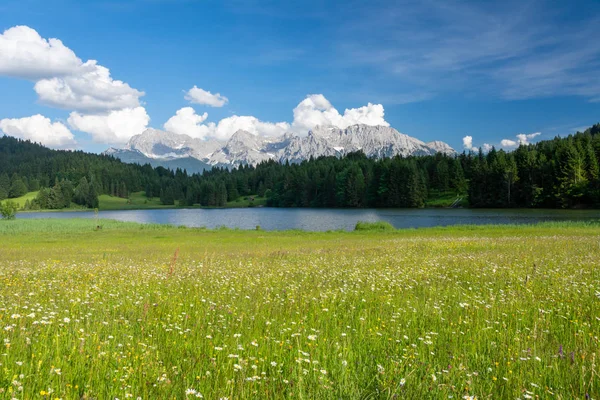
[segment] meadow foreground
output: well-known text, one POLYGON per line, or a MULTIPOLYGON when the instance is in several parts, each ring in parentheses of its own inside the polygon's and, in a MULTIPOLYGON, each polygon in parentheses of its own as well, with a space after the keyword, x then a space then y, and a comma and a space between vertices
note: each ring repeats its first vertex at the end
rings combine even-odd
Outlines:
POLYGON ((102 229, 95 230, 96 223, 90 220, 0 221, 0 398, 38 399, 223 399, 321 399, 402 398, 413 399, 514 398, 600 399, 600 224, 547 224, 523 227, 462 227, 390 232, 336 232, 324 233, 205 230, 101 221, 102 229))

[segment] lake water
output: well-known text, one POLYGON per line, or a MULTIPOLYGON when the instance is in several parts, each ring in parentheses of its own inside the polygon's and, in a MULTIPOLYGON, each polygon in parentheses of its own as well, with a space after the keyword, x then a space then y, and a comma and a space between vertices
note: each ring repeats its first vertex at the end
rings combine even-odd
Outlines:
MULTIPOLYGON (((265 230, 276 230, 299 229, 308 231, 353 230, 357 221, 387 221, 397 228, 413 228, 470 224, 528 224, 545 221, 585 220, 600 219, 600 210, 533 210, 527 209, 505 210, 457 209, 326 209, 245 208, 241 209, 178 209, 144 210, 100 211, 100 218, 143 223, 154 223, 213 228, 224 226, 231 228, 254 229, 258 226, 265 230)), ((94 212, 33 212, 16 214, 18 218, 94 218, 94 212)))

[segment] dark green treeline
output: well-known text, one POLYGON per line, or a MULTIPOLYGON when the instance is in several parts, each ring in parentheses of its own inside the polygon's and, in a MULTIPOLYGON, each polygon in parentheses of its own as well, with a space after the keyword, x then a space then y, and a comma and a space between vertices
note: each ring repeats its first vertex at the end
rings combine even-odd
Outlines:
MULTIPOLYGON (((143 191, 149 182, 166 187, 175 179, 175 173, 160 167, 155 169, 148 165, 143 166, 126 164, 112 157, 86 153, 79 151, 68 151, 52 150, 31 142, 5 136, 0 138, 0 200, 18 197, 30 191, 39 191, 37 198, 25 205, 28 209, 60 209, 70 207, 75 204, 85 207, 94 208, 98 207, 98 195, 108 194, 125 198, 132 192, 143 191)), ((179 175, 184 175, 180 170, 179 175)))
POLYGON ((267 205, 277 207, 422 207, 428 199, 440 193, 451 193, 457 196, 467 196, 470 207, 538 207, 553 208, 600 207, 599 159, 600 155, 600 123, 582 133, 522 146, 511 152, 493 149, 487 153, 464 153, 454 157, 442 155, 374 160, 361 153, 350 154, 343 158, 325 157, 296 164, 281 164, 271 161, 253 167, 242 167, 231 172, 224 169, 214 169, 192 179, 192 185, 181 189, 183 204, 217 205, 226 194, 229 201, 243 195, 256 194, 267 197, 267 205))
POLYGON ((468 198, 470 207, 538 207, 555 208, 600 207, 600 123, 581 133, 522 146, 511 152, 493 149, 487 153, 464 153, 454 157, 442 155, 374 160, 361 153, 350 154, 343 158, 323 157, 298 164, 281 164, 273 161, 265 162, 255 167, 243 166, 231 171, 224 168, 215 168, 200 175, 188 176, 185 171, 126 164, 111 157, 83 153, 50 150, 38 145, 6 137, 0 139, 0 199, 19 196, 25 192, 45 188, 46 205, 41 198, 35 205, 44 208, 60 208, 70 201, 90 207, 97 206, 97 194, 108 194, 125 197, 131 192, 145 191, 148 197, 160 197, 163 204, 221 206, 242 196, 266 196, 268 206, 279 207, 422 207, 427 200, 442 193, 468 198))

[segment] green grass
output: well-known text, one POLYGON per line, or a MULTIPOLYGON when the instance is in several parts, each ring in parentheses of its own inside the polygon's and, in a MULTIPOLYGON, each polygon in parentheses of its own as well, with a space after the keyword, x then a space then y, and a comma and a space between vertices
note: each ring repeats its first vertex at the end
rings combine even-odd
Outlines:
MULTIPOLYGON (((148 209, 175 208, 177 206, 168 206, 162 205, 159 198, 155 197, 150 199, 146 198, 144 192, 135 192, 130 194, 129 198, 123 198, 106 195, 99 195, 99 210, 117 210, 148 209)), ((267 198, 254 195, 249 196, 242 196, 235 200, 226 203, 225 208, 241 208, 266 206, 267 198)), ((455 192, 444 192, 442 193, 432 192, 425 204, 426 207, 448 207, 452 205, 457 198, 455 192)), ((36 197, 38 192, 30 192, 25 195, 11 200, 15 201, 19 204, 19 208, 23 207, 26 200, 32 200, 36 197)), ((466 196, 464 196, 460 206, 464 207, 468 207, 466 196)))
POLYGON ((395 231, 395 228, 389 223, 384 221, 372 222, 358 221, 355 227, 355 231, 395 231))
POLYGON ((135 192, 130 194, 129 198, 123 198, 106 195, 99 195, 99 210, 116 210, 139 209, 173 208, 173 206, 166 206, 161 204, 160 199, 156 197, 149 199, 145 197, 145 192, 135 192))
POLYGON ((248 196, 243 196, 233 201, 227 202, 225 208, 244 208, 251 207, 266 206, 266 197, 262 197, 254 195, 248 196))
POLYGON ((468 207, 468 199, 466 195, 461 196, 457 196, 456 192, 445 192, 431 191, 425 203, 425 207, 438 208, 444 208, 451 207, 457 199, 462 198, 459 204, 460 207, 468 207))
MULTIPOLYGON (((139 209, 150 209, 173 208, 177 208, 177 206, 168 206, 162 205, 159 198, 146 199, 144 192, 135 192, 130 195, 129 199, 104 195, 99 196, 99 210, 116 210, 139 209)), ((266 205, 266 197, 250 196, 244 196, 234 201, 228 202, 225 206, 225 208, 243 208, 261 206, 266 205), (250 199, 254 197, 254 201, 250 199)), ((202 208, 198 205, 189 208, 202 208)))
POLYGON ((600 225, 596 223, 553 223, 525 226, 467 226, 413 230, 312 233, 193 229, 103 221, 98 231, 94 220, 0 220, 0 398, 127 399, 181 399, 189 388, 202 393, 206 399, 231 398, 373 399, 378 398, 441 399, 475 396, 480 399, 551 398, 574 399, 597 398, 600 388, 598 375, 600 298, 600 225))
MULTIPOLYGON (((161 204, 160 199, 156 197, 149 199, 145 197, 145 192, 135 192, 130 194, 129 198, 124 198, 107 195, 99 195, 99 210, 122 210, 145 209, 162 209, 175 208, 178 206, 166 206, 161 204)), ((266 206, 266 198, 257 196, 243 196, 236 200, 226 204, 225 208, 240 208, 266 206)), ((21 209, 24 205, 26 200, 33 200, 37 196, 38 192, 30 192, 23 196, 10 200, 15 201, 21 209)), ((73 207, 65 210, 71 211, 75 209, 81 209, 81 206, 73 205, 73 207)), ((59 210, 50 210, 53 211, 61 211, 59 210)), ((200 206, 195 206, 199 208, 200 206)))
MULTIPOLYGON (((99 195, 99 210, 110 210, 133 209, 168 208, 168 207, 160 204, 160 199, 158 198, 147 199, 144 192, 136 192, 131 194, 129 199, 104 195, 99 195)), ((30 192, 25 195, 18 198, 10 199, 18 204, 20 209, 22 208, 27 200, 31 201, 36 198, 38 191, 30 192)), ((63 210, 67 211, 71 211, 75 209, 82 209, 82 207, 72 203, 73 207, 63 210)), ((46 210, 49 211, 61 211, 59 210, 46 210)))
POLYGON ((36 198, 38 193, 38 191, 33 191, 35 192, 29 192, 26 194, 22 196, 17 198, 9 199, 7 200, 13 201, 17 203, 20 209, 24 206, 26 201, 29 200, 30 202, 36 198))

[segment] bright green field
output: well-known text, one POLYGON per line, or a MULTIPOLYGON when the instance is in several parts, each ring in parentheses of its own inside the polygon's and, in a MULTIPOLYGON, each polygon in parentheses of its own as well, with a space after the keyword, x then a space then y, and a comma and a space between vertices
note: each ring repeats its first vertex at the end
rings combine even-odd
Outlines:
POLYGON ((0 223, 0 398, 39 399, 192 399, 200 392, 206 399, 388 399, 463 399, 465 395, 485 399, 547 398, 568 399, 600 398, 600 226, 596 224, 548 224, 525 227, 468 227, 376 232, 323 233, 203 230, 102 221, 102 230, 94 231, 94 220, 15 220, 0 223))
MULTIPOLYGON (((125 198, 116 197, 104 194, 99 196, 99 210, 121 210, 144 209, 176 208, 176 206, 168 206, 162 205, 159 198, 155 197, 150 199, 146 198, 144 192, 135 192, 130 194, 129 199, 125 198)), ((267 197, 251 196, 243 196, 235 200, 226 203, 225 208, 241 208, 266 206, 267 197), (253 202, 250 198, 254 198, 253 202)), ((456 194, 452 192, 445 192, 441 193, 431 193, 425 205, 427 207, 450 207, 457 198, 456 194)), ((34 200, 38 192, 30 192, 25 195, 11 200, 16 202, 21 209, 24 205, 26 200, 34 200)), ((465 196, 460 205, 463 207, 468 207, 468 203, 465 196)), ((80 206, 74 205, 73 209, 81 209, 80 206)), ((72 211, 72 209, 67 210, 72 211)))
MULTIPOLYGON (((169 208, 166 206, 161 205, 159 198, 146 199, 144 192, 136 192, 130 194, 130 200, 123 198, 106 195, 99 195, 99 210, 139 209, 150 208, 169 208)), ((38 191, 35 192, 30 192, 23 196, 9 200, 16 202, 19 206, 20 209, 25 205, 26 199, 31 201, 36 198, 38 191)), ((71 208, 64 210, 71 211, 75 209, 79 210, 84 208, 73 203, 71 208)), ((49 210, 52 211, 61 211, 59 210, 49 210)))
POLYGON ((10 199, 9 200, 14 202, 18 204, 19 208, 22 208, 25 204, 25 203, 28 199, 30 202, 37 197, 38 191, 34 191, 36 192, 29 192, 21 197, 10 199))
POLYGON ((450 207, 460 198, 462 199, 458 205, 458 206, 463 207, 469 207, 467 195, 457 196, 456 192, 441 192, 431 191, 425 203, 425 207, 438 208, 445 208, 450 207))
POLYGON ((125 198, 115 197, 107 195, 101 195, 98 197, 99 201, 99 209, 102 210, 144 209, 167 208, 174 208, 172 207, 162 205, 159 198, 157 197, 149 199, 146 197, 144 192, 135 192, 130 194, 129 199, 125 198))
MULTIPOLYGON (((174 206, 166 206, 161 204, 159 197, 147 199, 144 192, 135 192, 130 194, 129 199, 125 198, 116 197, 108 195, 99 195, 99 210, 120 210, 143 209, 177 208, 174 206)), ((262 206, 266 206, 266 198, 257 196, 245 196, 227 203, 225 208, 241 208, 262 206), (254 198, 253 202, 250 198, 254 198)), ((9 200, 14 201, 22 208, 27 200, 34 200, 39 192, 30 192, 25 195, 18 198, 11 199, 9 200)), ((65 211, 71 211, 74 209, 82 209, 82 206, 73 205, 73 209, 65 209, 65 211)))
POLYGON ((251 207, 266 206, 266 197, 252 196, 243 196, 234 201, 227 202, 226 207, 229 208, 244 208, 251 207))

